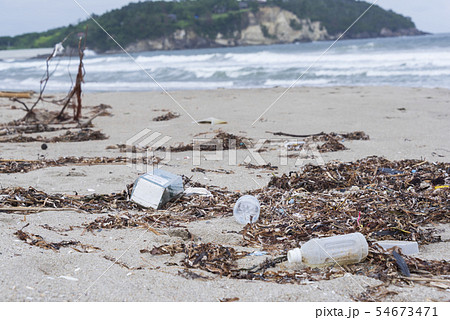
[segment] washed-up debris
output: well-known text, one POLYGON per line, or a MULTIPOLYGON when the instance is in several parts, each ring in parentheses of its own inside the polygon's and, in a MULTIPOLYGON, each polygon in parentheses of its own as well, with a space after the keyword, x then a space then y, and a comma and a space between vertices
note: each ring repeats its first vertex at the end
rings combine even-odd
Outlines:
POLYGON ((319 152, 323 153, 328 152, 332 152, 344 150, 348 150, 347 149, 342 143, 340 143, 337 139, 331 138, 330 139, 320 146, 318 148, 319 152))
POLYGON ((213 278, 205 276, 204 276, 197 273, 193 272, 188 269, 184 269, 180 271, 178 271, 178 275, 182 276, 183 278, 195 280, 195 279, 206 280, 210 280, 213 278))
POLYGON ((330 137, 338 139, 357 140, 369 140, 369 137, 365 132, 361 131, 357 131, 349 133, 342 133, 340 134, 332 132, 330 133, 321 132, 316 134, 293 134, 281 132, 275 132, 265 131, 274 135, 281 136, 295 137, 302 138, 316 138, 316 139, 321 141, 328 140, 330 137))
MULTIPOLYGON (((435 188, 444 185, 449 185, 450 163, 431 163, 419 160, 390 161, 379 157, 370 157, 350 163, 334 162, 321 166, 306 165, 301 171, 273 178, 267 187, 249 193, 258 197, 261 207, 260 217, 256 223, 246 225, 240 232, 243 246, 257 248, 268 253, 268 259, 262 263, 249 268, 238 268, 237 260, 244 256, 251 259, 246 252, 213 244, 186 244, 166 245, 140 251, 155 254, 185 254, 181 264, 190 269, 199 269, 236 279, 260 280, 281 283, 297 283, 338 278, 347 273, 362 275, 393 284, 413 281, 426 278, 425 285, 441 282, 443 276, 450 274, 450 263, 446 261, 423 260, 412 256, 402 256, 410 271, 410 278, 402 275, 392 254, 375 245, 375 241, 390 240, 415 241, 420 244, 442 241, 432 225, 450 222, 450 188, 435 188), (287 271, 280 266, 286 259, 287 251, 312 238, 345 234, 359 231, 369 242, 368 258, 359 263, 341 267, 331 266, 319 269, 307 268, 287 271), (397 175, 379 173, 378 168, 390 168, 404 172, 397 175), (216 260, 216 255, 223 257, 216 260)), ((129 188, 121 194, 82 196, 50 195, 34 189, 12 188, 0 190, 0 212, 2 206, 22 208, 32 207, 53 208, 75 208, 94 213, 109 213, 85 225, 87 231, 115 228, 148 228, 153 232, 159 232, 155 228, 183 227, 188 222, 232 215, 232 208, 241 194, 212 186, 208 186, 211 197, 181 195, 176 201, 164 205, 161 211, 146 210, 129 201, 129 188)), ((201 188, 207 187, 184 178, 186 187, 201 188)))
MULTIPOLYGON (((4 135, 13 136, 8 139, 24 140, 34 138, 26 136, 20 136, 24 134, 42 133, 66 130, 77 130, 89 127, 93 127, 92 122, 96 117, 103 116, 109 116, 113 115, 106 109, 111 109, 111 106, 103 104, 91 107, 84 107, 89 109, 89 117, 82 117, 84 122, 73 121, 70 116, 64 114, 58 120, 59 112, 44 110, 36 110, 32 112, 33 117, 28 117, 25 119, 15 120, 8 123, 0 124, 0 136, 4 135)), ((40 139, 44 139, 41 136, 40 139)))
POLYGON ((147 208, 151 207, 152 208, 157 209, 179 195, 184 192, 183 182, 182 177, 171 173, 161 169, 154 169, 153 172, 142 175, 135 181, 131 196, 131 200, 138 204, 147 208))
POLYGON ((180 117, 180 114, 179 114, 175 112, 170 112, 169 110, 169 112, 163 115, 153 118, 153 121, 157 121, 155 122, 162 121, 167 121, 176 118, 180 117))
POLYGON ((300 141, 290 141, 284 144, 284 147, 289 151, 299 151, 306 148, 306 147, 310 148, 317 145, 318 150, 322 153, 329 152, 334 152, 348 149, 342 144, 343 141, 348 140, 369 140, 369 136, 362 131, 357 131, 349 133, 343 133, 339 134, 334 132, 328 133, 323 132, 315 134, 303 135, 292 134, 280 132, 272 132, 268 131, 266 132, 271 133, 274 135, 291 137, 304 138, 304 140, 300 141), (318 145, 318 142, 324 142, 318 145))
POLYGON ((29 209, 33 212, 37 208, 49 211, 60 209, 68 210, 81 211, 93 213, 107 212, 121 210, 141 210, 137 205, 129 201, 129 191, 127 190, 116 194, 102 195, 94 194, 85 196, 57 194, 51 195, 31 187, 27 188, 15 187, 17 188, 10 188, 0 189, 0 211, 26 211, 29 209))
POLYGON ((255 251, 251 253, 250 252, 249 256, 263 256, 268 254, 268 252, 264 251, 255 251))
POLYGON ((399 294, 395 291, 389 290, 387 288, 389 284, 385 283, 381 283, 381 284, 373 286, 369 286, 365 291, 360 294, 356 296, 352 296, 353 300, 360 302, 372 302, 385 301, 386 297, 399 294))
POLYGON ((100 131, 86 128, 75 132, 68 130, 65 134, 58 136, 49 138, 49 137, 36 136, 36 137, 22 135, 0 139, 0 143, 8 143, 15 142, 13 143, 32 142, 43 142, 47 143, 58 142, 77 142, 95 140, 105 140, 109 138, 100 131))
POLYGON ((14 92, 8 91, 0 91, 0 98, 19 98, 30 99, 33 93, 35 92, 31 91, 14 92))
POLYGON ((103 258, 114 263, 115 264, 120 266, 126 269, 131 270, 140 270, 144 268, 145 267, 139 266, 141 267, 131 267, 126 264, 127 263, 122 262, 115 258, 107 255, 104 255, 103 258))
MULTIPOLYGON (((325 267, 320 269, 307 267, 298 271, 287 271, 276 267, 287 260, 286 256, 282 256, 265 260, 264 262, 249 268, 237 268, 237 260, 249 255, 245 252, 238 252, 233 248, 209 243, 191 244, 178 243, 159 246, 152 249, 142 249, 140 253, 149 253, 153 255, 162 255, 167 254, 173 256, 180 253, 184 254, 181 263, 188 268, 204 270, 216 274, 236 279, 259 280, 268 282, 301 284, 310 281, 328 280, 341 277, 348 273, 364 275, 389 283, 404 282, 405 280, 398 273, 395 260, 392 255, 382 253, 370 248, 367 259, 361 263, 342 267, 334 266, 325 267)), ((443 261, 422 260, 417 258, 406 257, 405 262, 412 272, 425 272, 429 271, 433 278, 421 278, 438 281, 436 277, 448 274, 450 270, 450 263, 443 261)), ((376 291, 372 288, 372 293, 376 291)))
POLYGON ((77 278, 76 278, 69 276, 60 276, 58 277, 66 280, 71 281, 72 281, 76 282, 80 280, 77 278))
POLYGON ((163 245, 150 250, 146 249, 140 250, 141 254, 147 252, 154 255, 168 254, 172 256, 178 253, 184 253, 185 257, 182 261, 183 265, 189 268, 196 268, 208 271, 215 274, 218 274, 227 276, 231 274, 231 270, 236 266, 236 260, 247 255, 245 252, 238 252, 233 248, 209 243, 193 244, 186 244, 163 245))
POLYGON ((236 221, 241 224, 245 225, 249 223, 254 223, 258 220, 260 212, 260 204, 257 198, 251 195, 244 195, 238 199, 234 206, 233 211, 233 215, 236 221))
POLYGON ((203 173, 208 172, 217 173, 230 174, 234 174, 234 171, 222 169, 206 169, 198 167, 195 167, 191 169, 191 172, 198 172, 203 173))
POLYGON ((154 229, 160 227, 181 227, 180 223, 186 222, 185 218, 173 217, 167 214, 140 214, 120 213, 118 214, 109 214, 106 216, 96 218, 94 221, 84 224, 85 230, 92 232, 95 230, 110 229, 120 229, 137 227, 146 229, 158 235, 160 234, 154 229))
MULTIPOLYGON (((251 147, 252 143, 249 139, 229 133, 224 132, 219 130, 217 134, 211 139, 207 140, 198 140, 194 143, 185 144, 187 145, 182 144, 170 148, 171 152, 180 152, 196 150, 205 151, 229 150, 232 149, 245 149, 251 147)), ((160 147, 161 150, 167 150, 163 147, 160 147)))
POLYGON ((402 254, 409 255, 418 254, 419 252, 418 243, 414 241, 402 241, 387 240, 383 241, 378 241, 374 243, 382 248, 387 251, 392 248, 396 249, 400 249, 402 254))
POLYGON ((241 300, 237 297, 233 297, 231 298, 224 298, 218 300, 221 302, 233 302, 241 300))
POLYGON ((243 166, 249 169, 259 169, 274 170, 278 170, 278 167, 276 166, 271 165, 271 163, 270 163, 263 165, 256 165, 249 163, 245 164, 239 164, 239 166, 243 166))
POLYGON ((188 196, 197 195, 210 197, 212 194, 210 191, 205 188, 200 188, 190 187, 186 189, 185 188, 184 195, 188 196))
POLYGON ((78 241, 70 240, 66 240, 58 242, 48 242, 44 240, 44 238, 39 235, 37 235, 20 230, 16 230, 15 234, 19 239, 29 244, 30 245, 35 246, 46 249, 50 249, 54 251, 58 251, 61 247, 70 247, 76 251, 86 253, 101 249, 97 247, 83 244, 78 241), (77 248, 79 246, 81 250, 77 248))
POLYGON ((196 121, 197 123, 202 124, 209 124, 213 125, 220 124, 227 124, 227 121, 219 119, 212 117, 210 117, 208 118, 196 121))
POLYGON ((316 239, 312 239, 302 245, 301 248, 296 248, 288 252, 287 256, 290 263, 302 263, 311 267, 321 267, 329 265, 344 265, 358 263, 365 259, 368 254, 368 245, 366 240, 360 232, 340 235, 316 239))
POLYGON ((25 159, 0 159, 0 173, 16 173, 20 172, 23 173, 43 168, 73 165, 86 165, 84 166, 114 164, 114 165, 131 163, 135 164, 137 163, 148 164, 157 164, 162 160, 157 157, 150 158, 150 157, 131 158, 121 157, 61 157, 57 159, 23 160, 25 159))
POLYGON ((401 272, 404 276, 408 277, 411 275, 407 264, 403 258, 398 252, 394 250, 393 253, 393 255, 396 261, 398 267, 401 272))
POLYGON ((284 147, 289 151, 297 151, 301 150, 304 146, 305 145, 305 141, 291 141, 286 143, 285 142, 284 147))
POLYGON ((404 173, 402 171, 390 168, 378 168, 377 173, 380 174, 396 175, 404 173))

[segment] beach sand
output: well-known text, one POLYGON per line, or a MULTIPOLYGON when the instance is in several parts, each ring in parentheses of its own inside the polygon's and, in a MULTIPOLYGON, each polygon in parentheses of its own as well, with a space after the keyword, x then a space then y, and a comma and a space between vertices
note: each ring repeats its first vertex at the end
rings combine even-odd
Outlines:
MULTIPOLYGON (((289 158, 286 166, 281 161, 278 145, 290 141, 288 137, 274 136, 271 132, 302 134, 363 131, 370 136, 370 140, 343 141, 348 150, 320 154, 325 162, 334 160, 353 161, 374 155, 392 160, 417 159, 440 162, 450 162, 450 144, 447 136, 450 129, 450 90, 394 87, 329 87, 325 88, 293 88, 285 93, 285 88, 241 90, 181 91, 170 92, 171 96, 161 92, 129 92, 87 93, 82 98, 85 106, 110 105, 112 116, 97 117, 93 121, 94 127, 109 136, 108 140, 62 143, 48 143, 48 149, 41 151, 41 143, 0 143, 0 158, 36 160, 40 158, 53 159, 64 156, 107 157, 126 156, 124 152, 106 147, 129 143, 136 134, 147 128, 171 139, 167 145, 189 144, 194 139, 210 139, 220 130, 257 141, 272 140, 266 151, 259 154, 265 163, 278 166, 278 170, 250 169, 240 165, 247 157, 256 164, 255 155, 246 150, 238 150, 236 155, 224 151, 222 159, 213 161, 204 159, 209 154, 201 151, 198 165, 193 165, 193 152, 172 153, 171 158, 158 166, 177 174, 183 174, 203 184, 218 186, 241 192, 266 186, 271 176, 298 170, 301 166, 318 160, 289 158), (151 120, 169 111, 180 113, 180 117, 167 121, 156 122, 151 120), (224 119, 228 124, 197 124, 193 121, 210 117, 224 119), (209 170, 205 172, 190 172, 194 166, 209 170), (231 173, 210 172, 221 168, 231 173)), ((85 232, 83 228, 67 229, 71 226, 80 226, 106 214, 88 214, 72 211, 55 212, 47 211, 26 215, 0 212, 0 301, 218 301, 225 298, 237 298, 241 301, 350 301, 370 286, 382 283, 376 279, 348 274, 342 278, 299 285, 230 279, 195 269, 210 279, 187 279, 178 273, 184 268, 170 263, 179 263, 182 254, 155 256, 139 251, 163 244, 183 241, 183 234, 166 229, 158 229, 159 235, 139 228, 85 232), (25 231, 40 235, 48 241, 76 240, 102 249, 89 253, 81 253, 69 248, 63 248, 58 252, 28 245, 13 234, 28 223, 25 231), (139 271, 114 264, 104 256, 118 258, 129 267, 143 267, 139 271)), ((0 174, 1 187, 32 187, 49 193, 84 194, 121 192, 143 172, 146 168, 121 165, 76 166, 43 168, 26 173, 0 174)), ((187 223, 186 227, 197 240, 254 251, 262 248, 242 248, 242 236, 236 233, 242 229, 229 213, 226 217, 187 223)), ((449 301, 450 292, 412 282, 408 285, 388 287, 399 294, 386 296, 385 301, 449 301)), ((420 258, 450 260, 450 225, 436 225, 443 242, 420 246, 420 258)), ((6 99, 0 99, 0 122, 4 123, 21 118, 25 112, 10 108, 14 103, 6 99)), ((239 262, 249 266, 262 262, 267 256, 249 256, 239 262)), ((286 261, 279 268, 289 270, 295 268, 286 261)), ((166 152, 158 151, 155 156, 166 157, 166 152)))

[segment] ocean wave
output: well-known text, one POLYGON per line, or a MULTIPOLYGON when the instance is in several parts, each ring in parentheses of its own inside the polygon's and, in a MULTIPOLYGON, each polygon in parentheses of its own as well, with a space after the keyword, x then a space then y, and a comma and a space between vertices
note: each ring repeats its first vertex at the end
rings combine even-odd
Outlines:
MULTIPOLYGON (((320 56, 332 42, 320 42, 304 44, 185 50, 166 52, 149 52, 134 54, 132 59, 125 54, 103 55, 87 51, 84 63, 86 72, 84 90, 154 90, 148 87, 155 80, 175 89, 210 89, 218 87, 246 87, 289 86, 304 73, 297 85, 321 86, 328 85, 382 85, 433 86, 450 87, 450 35, 438 37, 432 36, 391 39, 351 40, 340 42, 325 55, 320 56)), ((39 83, 46 69, 45 59, 10 59, 0 61, 0 89, 16 90, 39 90, 39 83)), ((66 91, 72 84, 69 74, 74 78, 77 72, 78 58, 59 57, 51 61, 50 68, 52 75, 47 88, 48 91, 66 91)))

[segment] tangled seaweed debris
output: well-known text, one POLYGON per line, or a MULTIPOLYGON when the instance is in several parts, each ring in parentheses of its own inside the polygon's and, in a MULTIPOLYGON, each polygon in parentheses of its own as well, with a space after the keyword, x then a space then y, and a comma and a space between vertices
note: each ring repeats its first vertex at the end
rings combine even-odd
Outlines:
POLYGON ((288 249, 300 241, 305 241, 313 237, 349 233, 358 231, 375 240, 384 240, 388 239, 416 241, 426 243, 440 241, 439 237, 435 236, 432 228, 425 228, 427 224, 434 222, 446 223, 450 222, 450 212, 449 188, 437 188, 433 181, 449 182, 450 165, 443 163, 431 163, 417 160, 391 161, 376 157, 371 157, 352 163, 331 163, 322 167, 309 165, 301 172, 293 173, 289 176, 273 177, 264 191, 256 189, 262 208, 260 218, 256 224, 245 226, 243 236, 248 243, 262 245, 267 249, 288 249), (376 174, 379 167, 388 167, 400 170, 405 173, 400 175, 376 174))
POLYGON ((92 120, 100 116, 109 116, 113 115, 106 109, 111 109, 110 105, 101 104, 90 108, 90 112, 89 117, 82 117, 88 120, 84 123, 72 121, 70 116, 64 114, 58 118, 59 113, 54 111, 40 110, 33 111, 31 115, 20 120, 16 120, 8 123, 0 124, 0 136, 9 136, 0 140, 0 142, 31 142, 35 141, 52 142, 67 142, 93 140, 102 140, 107 138, 100 131, 86 130, 87 127, 93 127, 92 120), (35 137, 29 136, 24 136, 24 134, 42 133, 59 131, 64 129, 67 133, 58 137, 48 138, 40 136, 35 137), (76 132, 72 132, 69 130, 77 130, 82 129, 76 132))
POLYGON ((137 163, 148 164, 157 164, 162 160, 157 157, 153 157, 151 161, 149 157, 134 158, 118 157, 113 158, 109 157, 61 157, 57 159, 24 160, 22 159, 0 159, 0 173, 16 173, 20 172, 22 173, 48 167, 53 167, 71 165, 84 165, 89 166, 94 165, 117 164, 137 163))
POLYGON ((217 173, 230 174, 234 174, 234 171, 230 170, 220 169, 206 169, 198 167, 195 167, 191 169, 191 172, 198 172, 203 173, 208 172, 217 173))
POLYGON ((164 245, 150 249, 152 250, 144 249, 140 250, 141 253, 149 253, 153 255, 157 255, 168 254, 172 256, 178 253, 185 253, 185 257, 182 261, 183 265, 189 268, 196 268, 208 271, 212 273, 226 276, 230 275, 233 268, 236 267, 236 260, 247 255, 245 252, 238 252, 233 248, 209 243, 193 244, 194 243, 187 244, 182 243, 178 244, 164 245))
POLYGON ((102 250, 99 248, 94 246, 81 244, 79 241, 70 240, 66 240, 58 242, 49 242, 45 241, 43 237, 39 235, 37 235, 20 230, 17 230, 14 234, 21 240, 29 244, 30 245, 35 246, 46 249, 50 249, 54 251, 59 251, 63 247, 70 247, 78 252, 87 253, 97 250, 102 250), (79 246, 81 250, 77 248, 79 246))
POLYGON ((311 148, 315 144, 320 153, 341 151, 342 150, 349 150, 341 143, 346 140, 370 140, 369 136, 363 131, 358 131, 347 133, 334 133, 336 132, 327 133, 323 132, 315 134, 303 135, 292 134, 280 132, 269 132, 267 133, 272 133, 273 135, 303 138, 302 144, 295 145, 294 149, 299 150, 306 147, 311 148), (318 142, 323 142, 322 144, 318 144, 318 142))
MULTIPOLYGON (((385 285, 409 281, 402 278, 393 258, 390 254, 382 253, 376 248, 370 248, 369 255, 367 259, 361 263, 342 267, 332 266, 320 269, 305 268, 301 270, 291 271, 282 270, 276 266, 287 260, 286 256, 267 259, 263 262, 249 268, 238 268, 237 260, 247 256, 248 252, 237 251, 233 248, 209 243, 190 244, 178 243, 176 244, 167 244, 160 246, 156 246, 151 249, 143 249, 139 252, 155 255, 162 255, 167 254, 173 256, 179 253, 184 253, 181 263, 185 268, 205 270, 211 273, 236 279, 259 280, 280 283, 291 283, 302 284, 312 281, 327 280, 342 277, 347 273, 358 275, 363 275, 383 281, 385 285)), ((427 273, 430 278, 445 275, 450 272, 450 263, 443 261, 424 260, 405 256, 405 260, 412 272, 427 273)), ((359 297, 353 298, 357 300, 373 299, 372 293, 366 292, 359 297)), ((380 300, 383 294, 378 292, 380 300)))
MULTIPOLYGON (((257 195, 261 205, 261 214, 257 223, 246 225, 241 232, 243 246, 256 247, 268 252, 268 258, 262 263, 249 268, 239 268, 237 261, 248 254, 229 247, 208 243, 192 243, 193 239, 185 239, 187 243, 169 244, 140 251, 155 254, 185 254, 181 264, 188 269, 200 269, 211 273, 236 279, 260 280, 281 283, 302 283, 341 277, 347 273, 367 276, 391 284, 409 283, 415 279, 429 279, 426 285, 445 280, 435 278, 450 274, 450 263, 446 261, 425 260, 408 256, 401 256, 412 277, 403 276, 395 258, 391 252, 385 252, 373 243, 380 240, 411 240, 424 244, 441 241, 432 224, 450 222, 450 207, 449 186, 450 164, 413 160, 391 161, 376 156, 349 163, 333 162, 320 167, 308 165, 301 171, 272 178, 267 187, 249 193, 257 195), (370 243, 369 254, 366 260, 358 264, 341 267, 333 266, 320 269, 283 270, 279 265, 286 260, 286 251, 311 238, 350 233, 360 231, 370 243)), ((0 193, 0 205, 22 208, 33 207, 66 207, 77 208, 94 213, 109 213, 85 225, 86 230, 121 228, 147 228, 158 235, 158 227, 183 227, 184 223, 232 214, 233 205, 240 195, 222 188, 207 186, 213 197, 183 196, 165 205, 162 211, 146 210, 128 201, 131 185, 122 194, 81 196, 48 195, 32 188, 28 189, 16 188, 2 189, 0 193), (127 211, 141 211, 131 214, 127 211)), ((354 300, 379 299, 391 294, 383 285, 377 289, 370 288, 354 300)), ((192 181, 185 177, 185 183, 193 187, 206 187, 192 181)))
POLYGON ((154 118, 153 117, 153 121, 159 122, 160 121, 167 121, 176 118, 180 117, 180 114, 179 114, 175 112, 170 112, 170 111, 165 114, 154 118))
POLYGON ((271 163, 266 164, 262 165, 255 165, 251 163, 247 163, 245 164, 239 164, 239 166, 244 166, 245 168, 252 169, 259 169, 274 170, 278 170, 278 167, 276 166, 271 165, 271 163))
POLYGON ((68 130, 66 133, 59 136, 49 138, 49 137, 36 136, 36 137, 22 135, 0 139, 0 143, 8 143, 39 142, 51 143, 54 142, 77 142, 95 140, 105 140, 109 138, 99 130, 93 130, 88 128, 84 128, 75 132, 68 130))
MULTIPOLYGON (((169 148, 173 152, 180 152, 196 150, 205 151, 227 150, 234 149, 245 149, 251 146, 252 144, 251 140, 244 137, 224 132, 218 129, 218 133, 210 140, 201 142, 197 140, 195 143, 183 144, 169 148)), ((161 146, 160 150, 165 150, 165 148, 161 146)))
POLYGON ((131 214, 127 212, 119 214, 109 214, 105 217, 100 217, 89 223, 84 224, 85 230, 92 232, 95 230, 104 229, 121 229, 133 227, 138 227, 146 229, 158 235, 160 234, 153 228, 168 227, 182 227, 180 223, 187 222, 182 217, 172 216, 162 213, 131 214))
POLYGON ((28 207, 32 211, 37 208, 46 208, 50 211, 54 209, 62 208, 80 210, 91 213, 109 212, 119 210, 143 210, 132 202, 128 201, 130 191, 126 190, 121 193, 104 195, 95 194, 85 196, 57 194, 51 195, 31 187, 27 188, 15 187, 17 188, 10 188, 0 189, 0 211, 8 209, 9 212, 15 209, 25 212, 28 207))
MULTIPOLYGON (((183 152, 197 150, 201 151, 205 151, 228 150, 233 148, 240 149, 244 149, 248 146, 251 146, 251 141, 246 138, 218 130, 216 135, 210 139, 201 140, 198 138, 196 142, 186 144, 182 143, 175 146, 170 146, 170 152, 183 152)), ((141 147, 133 145, 134 146, 123 144, 118 144, 116 145, 112 145, 107 147, 107 149, 117 149, 121 152, 136 153, 145 153, 150 147, 141 147)), ((169 150, 169 148, 162 146, 153 151, 165 151, 169 150)))
POLYGON ((340 140, 344 139, 351 140, 369 140, 369 136, 363 131, 358 131, 347 133, 337 133, 333 132, 329 133, 322 132, 315 134, 294 134, 279 132, 273 132, 267 131, 268 133, 272 133, 273 135, 282 136, 294 137, 305 138, 312 138, 318 141, 326 141, 332 138, 340 140))

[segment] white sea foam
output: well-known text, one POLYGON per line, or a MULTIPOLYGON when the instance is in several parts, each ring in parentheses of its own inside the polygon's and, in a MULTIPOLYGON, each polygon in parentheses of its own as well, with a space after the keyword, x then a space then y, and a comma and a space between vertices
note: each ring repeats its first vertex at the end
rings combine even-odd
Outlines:
MULTIPOLYGON (((87 50, 84 61, 84 66, 86 71, 84 91, 123 90, 159 90, 153 79, 168 89, 210 89, 220 87, 250 87, 289 86, 304 73, 296 86, 355 85, 372 85, 437 86, 450 88, 450 35, 433 36, 341 41, 326 54, 318 60, 319 55, 329 46, 331 42, 321 42, 301 44, 177 51, 165 52, 149 52, 133 54, 135 61, 125 54, 101 55, 87 50)), ((38 90, 40 80, 46 69, 45 59, 11 59, 0 60, 0 90, 38 90)), ((50 70, 54 72, 47 88, 48 91, 64 91, 69 89, 72 83, 69 76, 69 69, 73 79, 77 71, 78 58, 58 57, 50 62, 50 70)))

